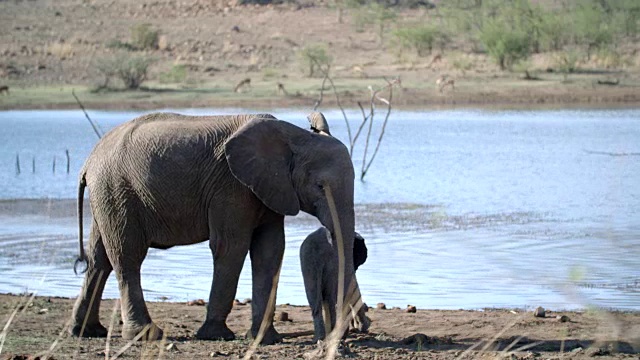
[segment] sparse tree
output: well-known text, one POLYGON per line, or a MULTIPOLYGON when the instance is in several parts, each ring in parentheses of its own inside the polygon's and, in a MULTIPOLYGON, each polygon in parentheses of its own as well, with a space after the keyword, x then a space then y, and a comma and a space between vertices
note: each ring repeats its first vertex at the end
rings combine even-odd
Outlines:
POLYGON ((108 85, 110 78, 115 77, 119 78, 123 83, 126 89, 138 89, 143 82, 147 79, 149 66, 154 62, 154 59, 143 55, 132 55, 124 53, 110 58, 106 58, 99 61, 96 68, 106 77, 105 86, 108 85))
POLYGON ((323 44, 312 44, 304 47, 298 54, 301 69, 305 72, 308 77, 312 77, 317 74, 321 73, 320 67, 325 66, 329 67, 333 61, 332 57, 328 53, 327 46, 323 44))

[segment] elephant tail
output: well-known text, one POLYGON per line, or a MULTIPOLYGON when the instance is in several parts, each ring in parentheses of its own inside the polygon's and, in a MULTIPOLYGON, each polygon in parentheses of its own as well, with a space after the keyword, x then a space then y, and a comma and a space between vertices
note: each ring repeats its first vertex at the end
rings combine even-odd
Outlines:
MULTIPOLYGON (((78 192, 77 205, 77 209, 79 229, 79 255, 74 264, 74 272, 77 276, 78 272, 78 265, 86 263, 86 255, 84 250, 83 239, 83 213, 84 191, 86 184, 85 174, 83 172, 79 181, 78 192)), ((79 273, 84 273, 87 269, 86 265, 79 273)))

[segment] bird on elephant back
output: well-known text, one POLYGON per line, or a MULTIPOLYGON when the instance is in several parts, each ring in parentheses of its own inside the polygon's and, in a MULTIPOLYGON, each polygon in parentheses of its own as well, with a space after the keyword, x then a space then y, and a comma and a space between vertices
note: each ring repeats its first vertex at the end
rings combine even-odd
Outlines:
MULTIPOLYGON (((149 248, 162 249, 208 241, 213 257, 213 277, 205 321, 197 332, 197 338, 231 340, 236 337, 225 322, 230 312, 245 258, 249 253, 252 270, 252 321, 247 336, 255 339, 265 316, 268 322, 262 338, 263 345, 282 340, 273 325, 274 304, 268 298, 275 295, 274 278, 278 276, 285 248, 284 217, 304 211, 316 217, 334 237, 339 230, 344 242, 343 252, 346 258, 353 258, 354 220, 354 170, 347 148, 335 138, 305 130, 269 115, 189 116, 171 113, 153 113, 136 118, 111 130, 95 146, 80 172, 78 192, 79 252, 78 262, 86 262, 84 281, 73 310, 71 334, 84 337, 107 337, 107 329, 100 323, 99 312, 102 294, 109 274, 115 272, 120 292, 124 339, 161 339, 164 333, 151 319, 143 297, 140 270, 149 248), (89 188, 92 219, 88 252, 83 247, 82 211, 85 186, 89 188), (331 206, 337 210, 337 219, 332 218, 331 206), (329 205, 328 194, 335 200, 335 205, 329 205)), ((346 262, 344 270, 344 293, 356 281, 353 262, 346 262)))

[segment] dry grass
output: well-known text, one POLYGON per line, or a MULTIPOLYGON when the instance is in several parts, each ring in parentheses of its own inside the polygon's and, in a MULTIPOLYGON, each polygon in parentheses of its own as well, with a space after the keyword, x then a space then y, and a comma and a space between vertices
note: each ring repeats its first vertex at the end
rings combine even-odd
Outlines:
POLYGON ((51 54, 61 60, 64 60, 73 57, 75 54, 75 50, 72 44, 66 43, 54 43, 47 46, 46 52, 51 54))

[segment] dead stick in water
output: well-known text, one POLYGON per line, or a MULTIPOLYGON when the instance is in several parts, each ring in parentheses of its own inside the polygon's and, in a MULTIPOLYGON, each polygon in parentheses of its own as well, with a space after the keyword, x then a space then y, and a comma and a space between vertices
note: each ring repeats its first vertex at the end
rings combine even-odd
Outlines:
POLYGON ((16 173, 19 175, 21 172, 20 164, 19 153, 16 153, 16 173))
POLYGON ((67 159, 66 168, 66 173, 68 174, 70 171, 70 159, 69 150, 67 149, 65 149, 66 159, 67 159))
POLYGON ((84 107, 78 98, 75 94, 74 90, 72 90, 72 94, 75 99, 83 112, 85 116, 90 123, 94 131, 100 140, 102 136, 96 125, 89 116, 84 107))

